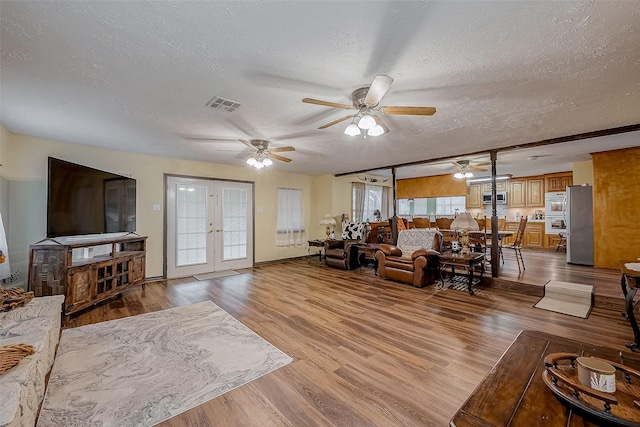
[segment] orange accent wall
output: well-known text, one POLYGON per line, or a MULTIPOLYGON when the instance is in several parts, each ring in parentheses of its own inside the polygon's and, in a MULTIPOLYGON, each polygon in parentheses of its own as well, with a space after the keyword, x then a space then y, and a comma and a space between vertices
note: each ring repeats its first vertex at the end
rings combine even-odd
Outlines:
POLYGON ((455 179, 451 173, 446 175, 442 175, 403 179, 398 179, 396 185, 397 199, 416 198, 438 197, 449 196, 467 196, 467 189, 466 180, 455 179))
POLYGON ((619 260, 635 260, 640 257, 640 167, 640 147, 597 153, 592 153, 594 182, 593 196, 594 232, 594 263, 596 267, 619 269, 619 260))

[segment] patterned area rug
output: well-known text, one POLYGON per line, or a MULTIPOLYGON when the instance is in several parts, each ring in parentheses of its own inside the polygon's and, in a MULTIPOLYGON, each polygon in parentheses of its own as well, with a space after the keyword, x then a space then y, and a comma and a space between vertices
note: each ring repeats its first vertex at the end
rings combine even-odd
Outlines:
POLYGON ((594 287, 589 285, 585 285, 556 281, 551 280, 545 284, 545 290, 544 297, 533 307, 577 317, 586 318, 589 316, 592 307, 593 299, 594 287))
POLYGON ((193 277, 200 281, 218 278, 226 277, 236 275, 240 274, 239 273, 233 270, 222 270, 224 271, 219 271, 195 275, 193 277))
POLYGON ((37 426, 150 426, 179 414, 290 363, 293 359, 274 347, 210 301, 67 330, 63 331, 37 426))
MULTIPOLYGON (((444 286, 441 281, 439 281, 438 290, 452 289, 460 291, 468 292, 468 276, 462 276, 458 275, 451 278, 444 278, 444 286)), ((480 278, 475 277, 473 280, 472 289, 475 294, 481 294, 486 291, 478 287, 481 281, 480 278)))

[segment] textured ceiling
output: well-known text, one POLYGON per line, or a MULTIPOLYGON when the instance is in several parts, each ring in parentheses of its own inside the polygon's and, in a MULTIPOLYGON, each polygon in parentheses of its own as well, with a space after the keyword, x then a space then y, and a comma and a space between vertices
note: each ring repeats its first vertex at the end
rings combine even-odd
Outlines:
MULTIPOLYGON (((273 146, 292 145, 297 151, 284 154, 294 161, 273 165, 280 170, 310 174, 340 173, 457 155, 558 137, 640 123, 640 1, 592 2, 350 2, 78 1, 2 1, 0 5, 1 30, 0 121, 12 132, 112 149, 243 166, 248 149, 235 139, 269 139, 273 146), (370 84, 376 74, 386 74, 396 79, 380 105, 436 106, 435 116, 382 116, 391 133, 376 138, 348 137, 342 133, 349 121, 318 131, 319 126, 344 116, 346 111, 300 102, 304 96, 349 104, 352 90, 370 84), (209 108, 204 105, 216 95, 242 103, 234 113, 209 108), (209 142, 191 141, 183 136, 216 138, 209 142)), ((598 150, 640 145, 638 135, 606 139, 598 144, 598 150)), ((558 170, 570 169, 571 159, 563 159, 565 165, 555 165, 555 156, 539 158, 536 162, 558 170)), ((417 168, 406 168, 399 176, 425 173, 417 168)), ((584 152, 582 142, 574 142, 569 152, 584 152)))

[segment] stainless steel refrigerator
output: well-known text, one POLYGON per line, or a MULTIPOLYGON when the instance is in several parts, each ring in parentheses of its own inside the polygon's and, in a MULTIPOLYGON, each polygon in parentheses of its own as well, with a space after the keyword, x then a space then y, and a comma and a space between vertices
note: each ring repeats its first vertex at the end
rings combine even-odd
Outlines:
POLYGON ((593 201, 592 186, 568 186, 566 193, 566 246, 567 262, 573 264, 590 265, 594 264, 593 210, 593 201))

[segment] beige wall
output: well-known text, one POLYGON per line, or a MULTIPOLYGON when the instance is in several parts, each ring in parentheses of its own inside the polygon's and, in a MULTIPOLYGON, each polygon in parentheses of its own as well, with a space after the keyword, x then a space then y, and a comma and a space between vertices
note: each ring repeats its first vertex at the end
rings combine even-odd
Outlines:
POLYGON ((594 182, 593 165, 593 160, 587 160, 589 161, 575 162, 573 164, 573 175, 572 179, 573 185, 578 185, 587 184, 593 186, 594 182))
POLYGON ((126 153, 8 133, 2 139, 3 160, 2 174, 9 183, 9 220, 12 226, 8 232, 12 269, 18 264, 25 276, 27 271, 29 245, 45 237, 46 229, 46 186, 47 160, 49 156, 120 174, 129 174, 138 181, 137 202, 137 233, 148 236, 147 277, 161 276, 163 271, 163 177, 164 173, 202 177, 250 181, 255 183, 255 262, 260 262, 307 255, 307 244, 290 247, 275 247, 276 205, 277 187, 289 187, 302 188, 305 195, 305 219, 308 225, 308 238, 316 238, 323 234, 318 219, 327 211, 333 211, 331 206, 332 193, 316 198, 318 188, 324 188, 324 182, 332 181, 333 177, 317 177, 279 172, 276 167, 263 170, 259 173, 257 169, 126 153), (152 211, 153 204, 161 204, 162 210, 152 211))

